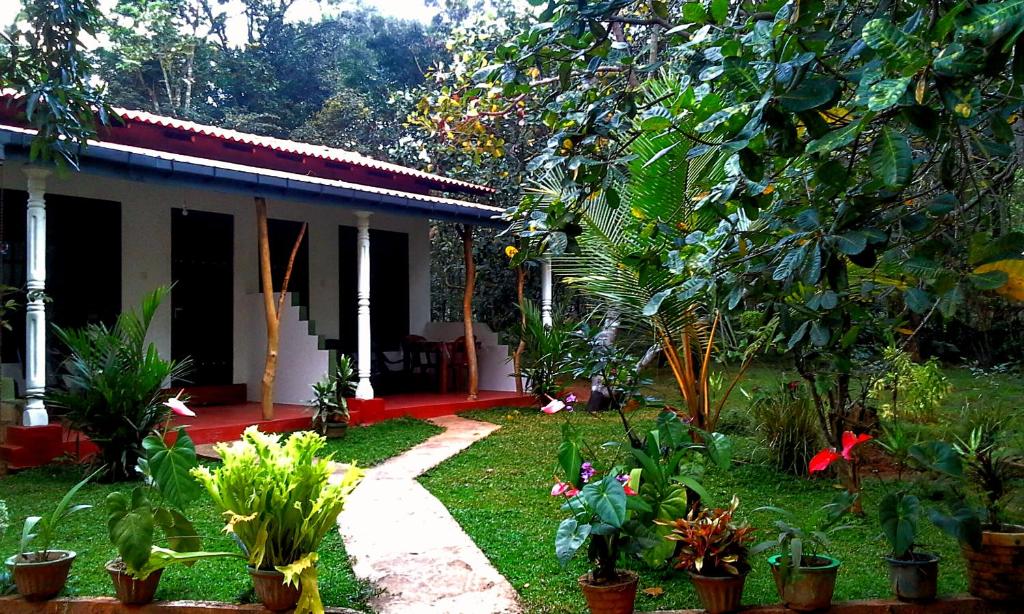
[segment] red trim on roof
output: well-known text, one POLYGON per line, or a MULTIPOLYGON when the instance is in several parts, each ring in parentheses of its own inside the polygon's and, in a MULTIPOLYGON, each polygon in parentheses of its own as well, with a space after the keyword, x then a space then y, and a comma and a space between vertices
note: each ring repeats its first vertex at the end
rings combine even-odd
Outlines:
MULTIPOLYGON (((121 121, 99 129, 99 140, 160 151, 359 184, 428 195, 432 190, 481 194, 493 194, 495 189, 373 159, 351 151, 234 131, 140 111, 115 108, 121 121)), ((0 105, 0 119, 27 127, 20 104, 0 105)), ((1 96, 14 103, 14 97, 8 90, 1 96)))

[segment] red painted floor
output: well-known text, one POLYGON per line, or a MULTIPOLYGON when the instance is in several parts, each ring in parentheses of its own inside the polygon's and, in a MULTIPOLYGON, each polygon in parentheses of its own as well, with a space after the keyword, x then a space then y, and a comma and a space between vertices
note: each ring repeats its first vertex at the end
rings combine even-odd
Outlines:
MULTIPOLYGON (((363 425, 406 416, 423 419, 481 409, 512 406, 521 407, 537 405, 535 398, 529 395, 518 395, 513 392, 481 391, 475 401, 468 401, 464 392, 442 394, 414 393, 393 395, 367 401, 349 400, 353 424, 363 425)), ((272 420, 262 420, 260 403, 250 402, 237 404, 195 407, 196 418, 179 418, 175 423, 185 426, 196 445, 237 440, 248 426, 256 424, 265 432, 288 432, 309 428, 312 410, 304 405, 275 404, 275 414, 272 420)), ((7 442, 0 446, 0 460, 5 460, 11 468, 22 468, 41 465, 61 455, 83 458, 96 452, 96 447, 85 436, 73 431, 54 425, 50 427, 10 427, 7 432, 7 442), (45 437, 43 432, 35 429, 46 429, 45 437)))

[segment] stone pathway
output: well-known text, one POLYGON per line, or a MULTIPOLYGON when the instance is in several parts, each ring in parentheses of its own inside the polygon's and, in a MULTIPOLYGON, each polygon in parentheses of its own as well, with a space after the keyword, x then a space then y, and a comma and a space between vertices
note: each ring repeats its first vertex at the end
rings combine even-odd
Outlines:
POLYGON ((339 517, 339 528, 357 576, 371 583, 382 592, 370 600, 370 606, 380 614, 444 613, 449 614, 511 614, 521 612, 517 594, 511 585, 493 566, 440 502, 416 481, 416 477, 497 430, 498 425, 445 415, 430 421, 447 429, 404 453, 368 470, 366 477, 349 498, 345 510, 339 517))

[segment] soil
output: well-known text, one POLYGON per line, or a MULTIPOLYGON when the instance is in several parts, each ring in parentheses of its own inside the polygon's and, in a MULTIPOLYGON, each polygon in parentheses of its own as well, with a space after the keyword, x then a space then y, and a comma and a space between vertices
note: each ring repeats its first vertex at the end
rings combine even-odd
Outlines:
POLYGON ((36 563, 61 560, 67 556, 64 552, 54 551, 48 551, 46 552, 40 552, 24 553, 20 555, 16 562, 27 563, 36 563))

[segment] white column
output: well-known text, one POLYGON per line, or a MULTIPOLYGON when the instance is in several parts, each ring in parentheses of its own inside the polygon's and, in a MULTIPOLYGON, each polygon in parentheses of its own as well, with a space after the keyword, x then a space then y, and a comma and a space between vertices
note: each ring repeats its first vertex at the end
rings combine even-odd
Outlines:
POLYGON ((358 327, 357 340, 358 362, 358 382, 355 395, 358 399, 374 399, 374 392, 370 383, 371 369, 371 336, 370 313, 370 261, 369 212, 360 211, 356 212, 357 220, 357 250, 358 284, 357 290, 358 304, 358 327))
POLYGON ((24 426, 43 426, 48 424, 48 416, 44 403, 46 380, 45 366, 46 354, 46 325, 44 297, 46 272, 46 217, 44 196, 46 179, 51 171, 41 168, 29 167, 24 170, 28 178, 27 227, 27 291, 25 379, 26 404, 22 420, 24 426))
POLYGON ((546 257, 541 260, 541 309, 542 321, 545 326, 550 327, 553 325, 552 311, 552 268, 550 259, 546 257))

